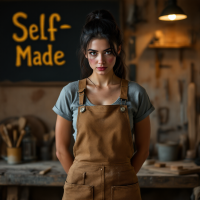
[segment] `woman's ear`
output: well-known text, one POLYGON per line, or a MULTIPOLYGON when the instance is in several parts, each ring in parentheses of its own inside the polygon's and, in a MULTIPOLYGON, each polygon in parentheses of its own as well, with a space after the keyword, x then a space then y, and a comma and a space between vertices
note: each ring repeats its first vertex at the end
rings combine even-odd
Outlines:
POLYGON ((120 54, 121 50, 121 44, 118 48, 118 56, 120 54))

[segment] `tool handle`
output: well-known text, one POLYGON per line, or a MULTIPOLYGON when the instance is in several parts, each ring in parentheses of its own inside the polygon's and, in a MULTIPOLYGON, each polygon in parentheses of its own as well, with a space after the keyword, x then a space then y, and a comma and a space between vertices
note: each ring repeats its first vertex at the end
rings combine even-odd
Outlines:
POLYGON ((0 133, 2 137, 2 138, 8 147, 8 145, 7 139, 3 131, 0 131, 0 133))
POLYGON ((7 124, 6 126, 7 130, 11 130, 12 128, 12 124, 7 124))
POLYGON ((22 117, 20 117, 18 121, 18 131, 21 132, 22 128, 23 130, 26 124, 26 118, 22 117))
POLYGON ((22 129, 21 132, 20 137, 18 139, 16 147, 18 148, 20 145, 22 139, 26 132, 24 132, 26 131, 22 129))
POLYGON ((16 146, 17 138, 17 130, 14 129, 13 132, 13 146, 16 146))
POLYGON ((51 170, 51 167, 48 168, 39 172, 40 175, 43 175, 51 170))
POLYGON ((8 134, 7 130, 5 126, 3 126, 3 131, 4 131, 7 142, 8 146, 11 148, 12 148, 12 144, 8 134))

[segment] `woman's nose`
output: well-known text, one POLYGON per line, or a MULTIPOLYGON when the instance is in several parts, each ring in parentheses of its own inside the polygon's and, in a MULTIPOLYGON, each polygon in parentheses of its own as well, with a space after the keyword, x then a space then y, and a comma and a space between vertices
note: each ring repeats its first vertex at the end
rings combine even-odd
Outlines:
POLYGON ((100 54, 99 53, 98 63, 101 64, 105 63, 104 56, 100 54))

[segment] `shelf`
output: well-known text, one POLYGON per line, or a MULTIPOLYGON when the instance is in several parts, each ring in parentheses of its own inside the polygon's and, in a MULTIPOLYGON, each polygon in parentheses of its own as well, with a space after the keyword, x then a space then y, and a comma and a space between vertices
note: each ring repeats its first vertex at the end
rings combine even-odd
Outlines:
POLYGON ((163 49, 161 48, 165 49, 168 48, 169 49, 173 49, 188 48, 192 48, 192 45, 186 44, 177 44, 173 43, 175 44, 166 44, 162 45, 158 44, 150 44, 149 43, 148 48, 157 49, 163 49))

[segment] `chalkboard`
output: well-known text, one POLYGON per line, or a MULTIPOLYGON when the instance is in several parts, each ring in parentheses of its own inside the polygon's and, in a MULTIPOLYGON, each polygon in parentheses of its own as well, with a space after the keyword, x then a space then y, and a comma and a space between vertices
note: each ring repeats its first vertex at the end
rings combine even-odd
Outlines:
POLYGON ((87 14, 92 11, 98 9, 106 9, 110 11, 115 18, 120 28, 120 0, 104 1, 99 1, 0 1, 0 56, 1 60, 0 67, 0 83, 7 81, 14 83, 21 81, 42 82, 66 82, 80 79, 80 67, 77 52, 79 48, 79 40, 82 27, 84 24, 87 14))

